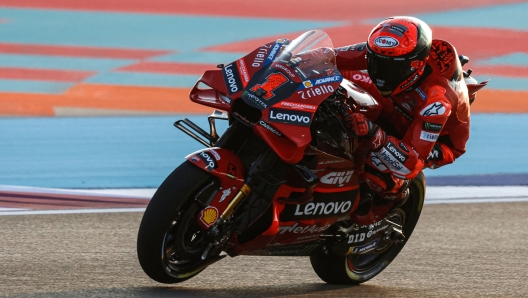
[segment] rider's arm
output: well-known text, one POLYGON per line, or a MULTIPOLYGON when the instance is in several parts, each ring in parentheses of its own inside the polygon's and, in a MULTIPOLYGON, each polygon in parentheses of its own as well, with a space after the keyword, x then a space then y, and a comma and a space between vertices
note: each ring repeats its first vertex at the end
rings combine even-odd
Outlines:
POLYGON ((336 62, 338 70, 346 77, 346 71, 353 70, 363 70, 367 69, 366 52, 366 42, 355 44, 352 45, 338 48, 335 49, 336 55, 336 62))
POLYGON ((428 93, 428 100, 420 111, 416 114, 413 122, 409 127, 402 140, 386 134, 380 127, 366 119, 362 114, 356 113, 348 115, 347 125, 356 135, 366 137, 371 150, 395 176, 404 179, 412 179, 423 169, 424 163, 434 146, 442 128, 445 124, 451 112, 451 105, 444 95, 446 90, 441 87, 432 87, 428 93))
MULTIPOLYGON (((445 89, 439 86, 429 88, 427 96, 427 101, 423 106, 423 108, 416 113, 414 119, 403 138, 402 143, 412 149, 411 159, 419 159, 420 161, 413 167, 412 163, 409 163, 408 168, 411 175, 406 175, 407 179, 411 178, 418 174, 422 169, 427 160, 430 155, 451 112, 451 105, 445 96, 445 89)), ((438 143, 437 149, 443 150, 443 162, 448 163, 453 161, 451 149, 438 143)))

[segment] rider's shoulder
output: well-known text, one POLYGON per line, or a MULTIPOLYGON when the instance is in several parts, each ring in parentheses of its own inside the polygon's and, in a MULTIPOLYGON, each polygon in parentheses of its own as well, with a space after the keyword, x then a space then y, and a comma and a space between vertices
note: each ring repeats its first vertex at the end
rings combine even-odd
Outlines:
POLYGON ((447 41, 439 39, 433 39, 431 49, 429 55, 429 64, 435 66, 439 70, 442 75, 448 79, 452 79, 453 76, 458 76, 462 68, 458 56, 457 52, 455 48, 452 44, 447 41))

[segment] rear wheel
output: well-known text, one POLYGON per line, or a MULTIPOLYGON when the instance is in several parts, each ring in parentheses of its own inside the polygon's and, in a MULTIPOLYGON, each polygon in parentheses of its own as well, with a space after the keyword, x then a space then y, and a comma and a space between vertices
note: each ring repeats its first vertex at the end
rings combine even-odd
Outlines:
POLYGON ((170 174, 156 191, 145 212, 139 229, 137 243, 137 253, 140 264, 146 274, 154 280, 163 283, 175 283, 184 281, 198 274, 203 269, 194 269, 196 264, 201 261, 201 256, 208 244, 205 233, 198 225, 196 220, 200 209, 195 202, 195 196, 215 178, 210 174, 186 161, 170 174))
POLYGON ((410 237, 418 221, 422 209, 425 196, 425 178, 422 171, 412 182, 409 187, 410 194, 408 200, 401 206, 392 211, 388 216, 392 222, 402 225, 402 229, 403 233, 406 237, 404 241, 400 243, 393 243, 388 246, 380 247, 368 253, 349 256, 339 256, 329 252, 327 253, 322 252, 316 255, 309 257, 314 270, 319 277, 327 283, 340 284, 358 284, 369 280, 374 277, 382 271, 394 260, 410 237))

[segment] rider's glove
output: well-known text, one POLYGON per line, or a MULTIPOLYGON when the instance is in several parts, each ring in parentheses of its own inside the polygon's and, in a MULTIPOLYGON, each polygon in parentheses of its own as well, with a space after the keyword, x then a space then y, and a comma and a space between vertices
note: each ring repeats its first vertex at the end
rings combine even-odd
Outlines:
POLYGON ((363 114, 359 113, 354 113, 350 110, 344 113, 343 117, 348 133, 353 136, 363 138, 369 142, 369 146, 371 150, 376 151, 380 149, 383 144, 384 146, 387 137, 384 131, 380 127, 369 120, 363 114))

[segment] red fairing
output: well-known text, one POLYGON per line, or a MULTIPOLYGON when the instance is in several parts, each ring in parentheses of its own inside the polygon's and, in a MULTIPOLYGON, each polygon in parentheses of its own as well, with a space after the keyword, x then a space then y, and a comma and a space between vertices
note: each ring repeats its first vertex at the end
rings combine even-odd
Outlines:
POLYGON ((303 157, 303 152, 311 141, 311 137, 310 126, 317 108, 323 100, 334 92, 339 87, 342 77, 338 75, 304 82, 287 100, 279 102, 268 108, 263 110, 262 119, 254 128, 255 133, 263 139, 278 155, 284 161, 290 164, 294 164, 300 161, 303 157))
POLYGON ((356 172, 347 167, 341 170, 328 168, 322 175, 322 187, 317 187, 314 192, 316 194, 313 201, 303 204, 286 204, 280 199, 289 197, 295 192, 304 192, 304 189, 299 189, 283 184, 279 188, 275 194, 271 208, 273 212, 272 222, 267 230, 258 237, 246 243, 239 243, 236 235, 230 240, 231 254, 238 255, 251 253, 253 255, 257 254, 256 249, 281 245, 300 244, 320 239, 320 235, 340 218, 354 212, 359 204, 359 191, 358 178, 356 172), (327 195, 334 192, 344 194, 345 200, 333 201, 323 195, 318 197, 317 193, 327 195), (321 213, 320 218, 304 218, 321 213), (342 171, 344 175, 340 176, 342 171))
POLYGON ((197 151, 187 156, 186 159, 198 167, 209 172, 213 175, 218 178, 221 188, 211 202, 208 207, 201 211, 197 221, 203 229, 207 229, 212 226, 227 207, 230 201, 240 189, 244 183, 244 176, 246 172, 245 167, 239 157, 229 150, 222 148, 214 147, 197 151))
POLYGON ((232 99, 226 96, 227 92, 227 89, 223 79, 222 72, 221 70, 207 70, 197 82, 191 91, 189 95, 191 101, 207 106, 218 109, 229 111, 232 103, 232 99), (203 84, 211 88, 204 89, 200 88, 201 84, 203 84))
POLYGON ((251 78, 257 71, 261 69, 266 57, 276 42, 271 42, 263 45, 247 55, 229 64, 223 66, 222 69, 206 71, 197 82, 191 91, 189 96, 192 101, 210 107, 227 111, 231 111, 231 106, 234 100, 238 99, 241 95, 251 78), (202 88, 201 84, 211 87, 209 88, 202 88))

